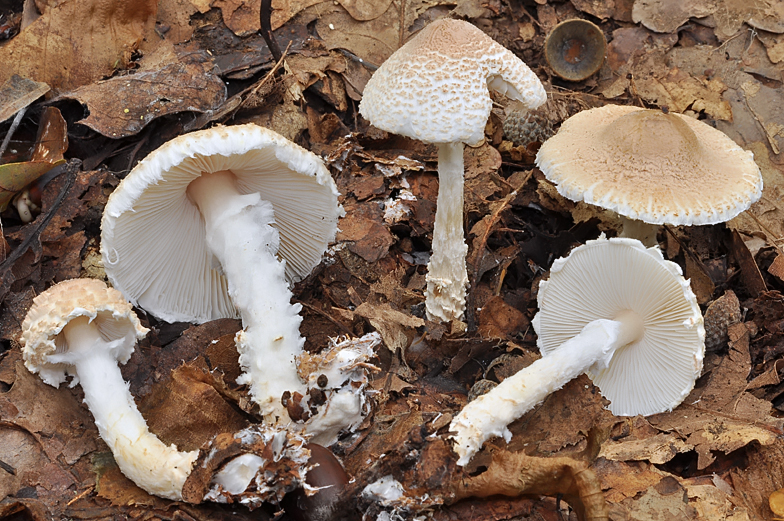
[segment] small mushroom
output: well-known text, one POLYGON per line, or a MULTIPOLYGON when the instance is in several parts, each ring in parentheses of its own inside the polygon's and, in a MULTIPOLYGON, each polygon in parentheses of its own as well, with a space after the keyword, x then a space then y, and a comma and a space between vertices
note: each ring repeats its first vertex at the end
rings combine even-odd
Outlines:
POLYGON ((310 452, 302 435, 271 426, 253 426, 234 434, 220 433, 201 450, 182 452, 173 445, 166 445, 150 432, 117 365, 127 362, 133 352, 135 343, 147 333, 120 292, 95 279, 75 279, 62 282, 36 297, 23 323, 21 341, 26 368, 39 374, 44 382, 56 387, 72 375, 71 387, 81 384, 85 402, 93 415, 100 435, 109 447, 122 473, 148 493, 170 499, 197 502, 204 500, 228 501, 239 500, 254 505, 268 499, 278 500, 287 492, 304 483, 310 452), (217 460, 218 447, 228 446, 231 450, 221 452, 221 458, 217 460), (184 497, 190 488, 190 497, 184 497))
POLYGON ((133 351, 136 341, 144 337, 148 330, 142 326, 128 303, 119 292, 94 279, 76 279, 62 282, 36 297, 23 323, 21 341, 26 368, 34 373, 38 373, 44 382, 55 387, 66 380, 66 375, 72 375, 71 387, 80 384, 84 392, 84 400, 93 415, 101 437, 110 448, 121 471, 130 479, 149 493, 171 499, 181 499, 182 486, 190 472, 199 451, 181 452, 173 445, 167 446, 149 431, 117 364, 127 362, 133 351))
POLYGON ((546 38, 544 48, 546 60, 555 74, 566 80, 576 82, 585 80, 600 69, 604 61, 607 43, 605 37, 600 28, 588 20, 578 19, 570 19, 557 24, 546 38))
POLYGON ((489 437, 502 436, 507 442, 512 437, 507 425, 530 410, 551 393, 582 373, 587 373, 610 403, 611 413, 622 416, 647 415, 668 411, 679 405, 691 390, 702 369, 705 333, 702 316, 695 297, 677 265, 664 259, 658 247, 646 248, 638 240, 625 238, 606 239, 602 237, 575 248, 567 257, 555 261, 551 267, 549 280, 541 282, 538 294, 539 312, 533 321, 542 358, 505 380, 489 392, 469 403, 452 421, 451 428, 460 465, 465 465, 489 437))
POLYGON ((536 163, 548 180, 554 183, 561 195, 573 201, 583 201, 618 213, 624 225, 622 236, 640 239, 647 247, 655 244, 658 226, 665 223, 675 225, 700 225, 721 223, 733 218, 759 199, 762 193, 762 176, 751 152, 745 151, 719 130, 693 118, 669 112, 626 106, 608 105, 578 113, 564 122, 557 134, 544 143, 537 154, 536 163))
POLYGON ((521 60, 468 22, 443 18, 428 25, 384 62, 366 84, 359 112, 377 128, 438 145, 439 190, 432 245, 433 252, 428 267, 426 301, 426 312, 429 319, 443 321, 462 320, 465 307, 465 294, 468 281, 465 259, 467 251, 463 230, 463 143, 473 146, 481 143, 492 105, 489 88, 518 101, 533 109, 546 102, 546 94, 540 80, 521 60))
POLYGON ((302 279, 319 263, 329 241, 333 240, 342 210, 337 201, 338 191, 321 159, 274 132, 254 124, 216 128, 186 134, 164 144, 137 165, 120 184, 107 202, 102 221, 101 251, 108 279, 133 303, 166 321, 204 322, 223 317, 242 317, 244 329, 235 337, 244 373, 237 382, 249 384, 251 395, 268 421, 288 422, 288 415, 280 400, 285 391, 305 393, 305 385, 298 376, 295 359, 305 344, 299 332, 301 305, 292 303, 288 282, 302 279))

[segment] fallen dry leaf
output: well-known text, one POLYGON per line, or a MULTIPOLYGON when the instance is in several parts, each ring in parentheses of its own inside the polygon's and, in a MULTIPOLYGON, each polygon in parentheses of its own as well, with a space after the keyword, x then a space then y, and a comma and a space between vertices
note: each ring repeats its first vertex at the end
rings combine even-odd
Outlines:
POLYGON ((4 82, 15 73, 35 81, 47 83, 56 92, 70 90, 110 75, 116 70, 127 68, 132 53, 146 37, 152 43, 156 37, 153 30, 157 1, 147 0, 131 3, 120 0, 65 0, 51 7, 38 19, 0 49, 0 62, 4 64, 0 71, 0 82, 4 82))
POLYGON ((652 463, 659 464, 668 462, 679 453, 687 452, 693 448, 676 434, 661 433, 644 439, 609 441, 603 443, 599 456, 612 461, 631 461, 646 460, 652 463))
POLYGON ((747 377, 751 368, 749 352, 749 331, 746 325, 739 323, 729 327, 730 352, 712 372, 705 387, 696 389, 688 396, 683 404, 672 412, 655 415, 648 418, 651 424, 662 431, 676 433, 685 438, 687 444, 694 447, 698 454, 697 469, 703 469, 717 459, 712 451, 721 451, 727 454, 755 441, 763 445, 769 445, 775 442, 784 422, 771 416, 771 402, 758 399, 747 392, 747 377))
POLYGON ((635 0, 632 12, 632 18, 635 23, 641 23, 647 28, 660 33, 670 33, 674 31, 692 17, 700 18, 711 14, 716 8, 712 2, 703 0, 685 2, 678 0, 635 0))
POLYGON ((172 63, 158 70, 141 72, 87 85, 62 95, 59 99, 74 99, 87 106, 90 115, 78 122, 108 137, 117 139, 134 135, 156 118, 179 112, 188 111, 203 113, 217 110, 226 100, 226 85, 210 71, 212 67, 208 56, 190 54, 187 62, 172 63))
POLYGON ((385 344, 391 351, 395 352, 399 350, 403 351, 410 344, 414 334, 414 329, 425 325, 425 320, 395 310, 387 303, 372 305, 366 301, 355 309, 355 313, 368 319, 373 327, 381 334, 385 344))
POLYGON ((37 99, 47 93, 50 89, 47 84, 33 81, 13 73, 0 87, 0 123, 14 115, 20 110, 28 106, 37 99))

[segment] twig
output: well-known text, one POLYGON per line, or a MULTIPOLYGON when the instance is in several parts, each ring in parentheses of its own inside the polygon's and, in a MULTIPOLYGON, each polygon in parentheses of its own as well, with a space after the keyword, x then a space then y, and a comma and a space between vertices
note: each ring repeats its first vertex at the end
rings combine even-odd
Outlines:
POLYGON ((273 57, 276 62, 280 61, 283 55, 273 34, 271 26, 271 0, 261 0, 260 17, 260 32, 268 47, 273 57))
POLYGON ((16 476, 16 469, 11 465, 1 460, 0 461, 0 468, 12 475, 16 476))
POLYGON ((70 500, 67 504, 67 506, 69 506, 80 499, 81 499, 86 496, 91 492, 93 491, 94 487, 95 486, 91 485, 89 487, 70 500))
POLYGON ((23 108, 19 110, 14 118, 10 127, 0 147, 0 158, 4 154, 7 148, 14 133, 20 124, 27 110, 27 107, 23 107, 23 108))

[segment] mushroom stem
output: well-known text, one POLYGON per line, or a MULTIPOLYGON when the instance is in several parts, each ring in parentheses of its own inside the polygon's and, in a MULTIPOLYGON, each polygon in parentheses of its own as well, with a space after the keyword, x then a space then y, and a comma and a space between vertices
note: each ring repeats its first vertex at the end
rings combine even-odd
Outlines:
POLYGON ((637 219, 632 219, 619 214, 623 229, 620 237, 634 238, 642 242, 645 247, 657 246, 657 236, 659 225, 647 223, 637 219))
POLYGON ((128 387, 123 378, 116 360, 112 353, 114 342, 107 342, 102 338, 96 325, 85 315, 70 321, 62 330, 70 349, 68 353, 51 356, 52 362, 64 362, 73 365, 85 396, 84 400, 93 416, 101 437, 110 448, 119 467, 123 474, 149 493, 175 500, 181 499, 182 488, 199 451, 181 452, 174 445, 166 446, 154 434, 150 433, 143 417, 138 410, 128 387))
POLYGON ((465 298, 468 281, 465 261, 468 248, 464 240, 463 223, 463 185, 464 181, 463 142, 438 144, 438 157, 439 187, 432 245, 433 253, 428 264, 426 304, 427 319, 448 322, 455 320, 462 320, 465 308, 465 298))
POLYGON ((257 193, 244 195, 237 189, 235 176, 230 172, 223 171, 203 175, 189 184, 187 193, 199 208, 206 223, 207 243, 211 252, 218 261, 228 281, 229 293, 242 318, 244 329, 237 334, 235 340, 240 356, 240 364, 245 372, 238 380, 238 384, 248 383, 253 400, 260 405, 261 413, 271 422, 289 421, 288 413, 281 403, 281 396, 285 391, 305 393, 306 388, 296 370, 295 357, 303 351, 304 341, 299 332, 301 305, 291 305, 292 294, 285 280, 285 261, 279 261, 276 256, 280 241, 278 232, 274 225, 274 212, 272 204, 261 199, 257 193))
POLYGON ((495 436, 503 437, 507 442, 512 438, 507 426, 540 403, 550 394, 564 386, 568 382, 593 367, 603 368, 607 366, 616 350, 637 340, 644 332, 642 321, 636 313, 628 311, 619 314, 615 320, 601 319, 588 323, 578 335, 565 342, 556 350, 506 379, 489 392, 469 403, 453 420, 450 426, 455 442, 454 450, 460 456, 457 465, 465 466, 488 438, 495 436))

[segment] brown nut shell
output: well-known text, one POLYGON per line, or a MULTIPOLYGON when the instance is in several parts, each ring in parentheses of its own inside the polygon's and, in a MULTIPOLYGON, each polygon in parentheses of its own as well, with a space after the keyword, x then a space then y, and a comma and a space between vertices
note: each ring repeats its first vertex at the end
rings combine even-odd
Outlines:
POLYGON ((604 35, 599 27, 589 21, 581 19, 572 19, 558 23, 545 40, 545 58, 555 74, 566 80, 575 82, 584 80, 598 71, 604 62, 607 43, 604 35))

